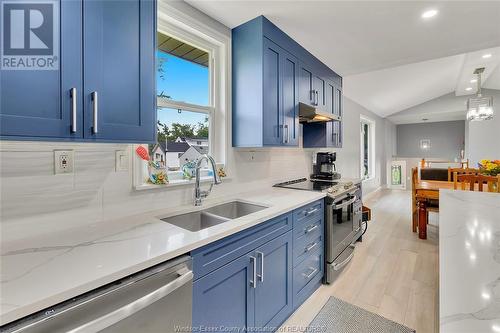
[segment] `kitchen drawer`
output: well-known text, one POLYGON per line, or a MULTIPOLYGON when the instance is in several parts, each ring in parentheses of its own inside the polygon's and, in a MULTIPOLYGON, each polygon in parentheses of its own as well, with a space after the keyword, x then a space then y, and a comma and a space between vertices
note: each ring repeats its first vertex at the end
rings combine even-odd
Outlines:
POLYGON ((193 259, 193 271, 195 280, 205 275, 247 253, 282 234, 292 229, 292 213, 288 213, 262 223, 256 226, 227 237, 198 249, 191 252, 193 259))
POLYGON ((294 268, 293 273, 293 294, 296 295, 300 293, 307 285, 310 282, 314 280, 320 276, 322 279, 324 268, 324 258, 323 249, 324 248, 320 247, 312 254, 296 267, 294 268))
POLYGON ((299 241, 300 243, 294 241, 293 256, 293 263, 294 267, 301 263, 304 260, 309 257, 312 253, 316 252, 318 248, 323 248, 324 239, 322 233, 318 234, 320 235, 315 235, 315 238, 306 236, 302 237, 299 241))
POLYGON ((295 223, 293 228, 294 230, 294 240, 299 238, 309 234, 317 234, 318 232, 323 233, 323 223, 324 217, 314 214, 312 218, 303 219, 299 222, 295 223))
POLYGON ((319 217, 324 217, 324 211, 323 206, 325 200, 321 199, 297 209, 294 212, 294 228, 304 221, 306 220, 313 219, 319 217))

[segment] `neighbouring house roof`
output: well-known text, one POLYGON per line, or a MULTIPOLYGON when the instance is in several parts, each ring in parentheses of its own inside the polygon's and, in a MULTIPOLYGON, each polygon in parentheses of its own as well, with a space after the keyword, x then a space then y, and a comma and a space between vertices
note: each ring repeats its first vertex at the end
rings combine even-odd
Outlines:
POLYGON ((185 142, 175 142, 167 141, 166 150, 166 152, 180 152, 184 153, 186 151, 190 148, 190 145, 185 142))
POLYGON ((176 140, 176 142, 183 142, 194 141, 198 141, 207 142, 208 140, 208 138, 190 137, 178 137, 176 140))
POLYGON ((166 142, 159 142, 161 143, 156 143, 153 147, 152 152, 156 151, 157 148, 160 148, 163 154, 164 153, 166 152, 166 142))
POLYGON ((210 147, 206 146, 203 146, 193 145, 190 147, 192 147, 201 154, 207 154, 208 152, 208 148, 210 147))

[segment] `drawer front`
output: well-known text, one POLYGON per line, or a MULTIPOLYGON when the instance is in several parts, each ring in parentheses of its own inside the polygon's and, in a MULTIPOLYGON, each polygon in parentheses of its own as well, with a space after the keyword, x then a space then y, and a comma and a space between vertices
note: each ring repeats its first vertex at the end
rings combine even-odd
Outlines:
POLYGON ((324 220, 322 216, 315 216, 315 218, 305 219, 299 222, 294 225, 294 238, 295 240, 303 238, 305 236, 318 235, 323 233, 323 220, 324 220))
POLYGON ((315 279, 318 275, 322 277, 323 273, 324 261, 323 248, 319 248, 316 252, 310 255, 301 263, 296 267, 295 266, 293 275, 294 279, 293 284, 294 295, 299 294, 303 288, 310 282, 315 279))
POLYGON ((294 244, 293 255, 293 263, 294 267, 299 264, 307 258, 313 253, 317 252, 317 249, 324 248, 324 244, 323 235, 319 234, 314 238, 310 238, 306 237, 300 240, 300 244, 296 246, 294 244))
POLYGON ((306 220, 313 219, 324 216, 324 212, 323 205, 324 199, 319 200, 312 203, 297 209, 294 212, 294 228, 304 221, 306 220))
POLYGON ((292 229, 292 213, 285 214, 233 235, 227 237, 198 249, 191 252, 193 259, 193 271, 195 280, 251 251, 272 239, 292 229))

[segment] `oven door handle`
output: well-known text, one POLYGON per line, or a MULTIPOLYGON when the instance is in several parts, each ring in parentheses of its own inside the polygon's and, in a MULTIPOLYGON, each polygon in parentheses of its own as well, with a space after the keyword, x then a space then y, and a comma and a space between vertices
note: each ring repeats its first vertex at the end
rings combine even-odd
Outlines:
POLYGON ((334 203, 333 205, 332 203, 332 208, 336 210, 338 209, 342 209, 347 207, 348 206, 352 204, 356 201, 357 201, 357 196, 353 196, 349 201, 345 202, 342 203, 338 205, 334 203))
POLYGON ((355 245, 351 244, 349 247, 353 250, 351 254, 343 261, 342 262, 337 264, 333 264, 333 269, 336 271, 340 270, 341 268, 345 266, 350 262, 353 257, 355 252, 354 251, 355 245))

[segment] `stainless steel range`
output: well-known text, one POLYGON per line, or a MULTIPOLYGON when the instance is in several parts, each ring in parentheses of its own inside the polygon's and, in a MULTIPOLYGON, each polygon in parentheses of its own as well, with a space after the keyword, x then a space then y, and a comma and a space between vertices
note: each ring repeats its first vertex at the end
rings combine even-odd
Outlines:
POLYGON ((302 178, 273 185, 279 187, 291 189, 326 192, 325 209, 325 272, 324 283, 332 283, 352 258, 354 254, 355 242, 362 236, 362 208, 361 185, 352 181, 338 180, 323 180, 302 178))

